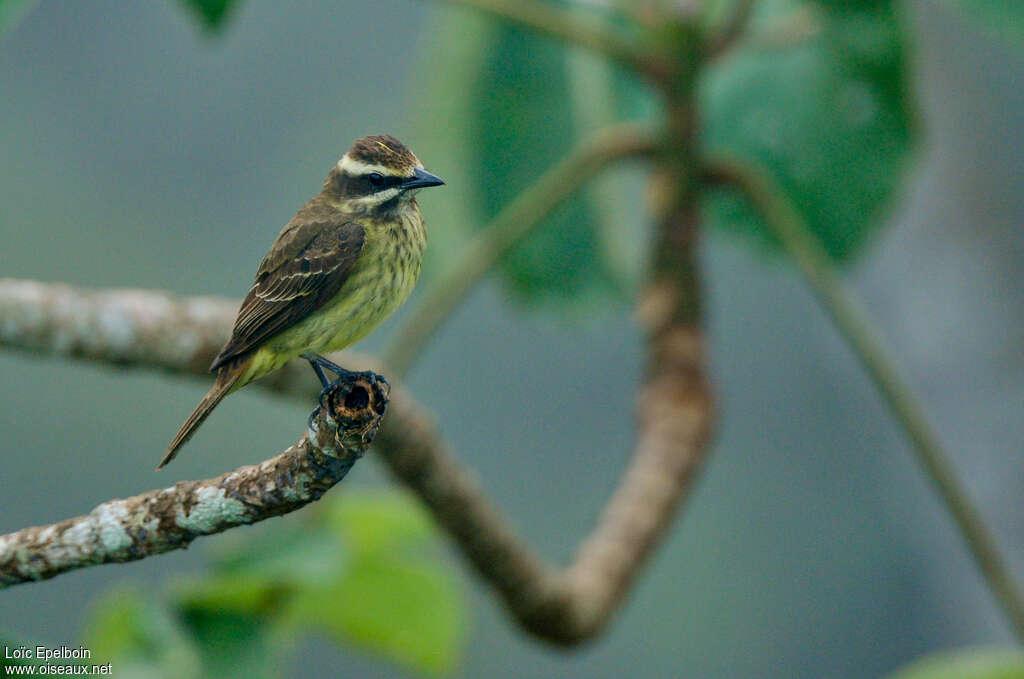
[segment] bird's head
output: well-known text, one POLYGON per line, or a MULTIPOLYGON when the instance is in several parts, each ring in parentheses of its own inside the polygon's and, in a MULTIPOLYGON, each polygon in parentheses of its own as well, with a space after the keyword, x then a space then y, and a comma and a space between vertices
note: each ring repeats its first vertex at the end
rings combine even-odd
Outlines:
POLYGON ((408 203, 420 189, 445 184, 442 180, 424 169, 420 161, 402 142, 388 135, 375 135, 359 138, 330 172, 324 185, 324 191, 342 204, 344 209, 356 213, 391 210, 408 203))

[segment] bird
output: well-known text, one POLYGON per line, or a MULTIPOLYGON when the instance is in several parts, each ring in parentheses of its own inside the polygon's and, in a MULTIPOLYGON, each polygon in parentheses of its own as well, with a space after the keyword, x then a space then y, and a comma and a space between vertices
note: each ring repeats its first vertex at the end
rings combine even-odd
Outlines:
POLYGON ((343 349, 366 336, 407 299, 419 275, 427 239, 426 226, 415 196, 421 189, 443 185, 444 181, 427 171, 411 149, 389 134, 360 137, 328 173, 320 193, 306 203, 284 227, 259 266, 253 284, 240 307, 231 336, 212 363, 210 370, 216 373, 215 382, 169 444, 157 470, 168 464, 224 397, 300 356, 309 362, 324 388, 328 386, 325 370, 340 376, 349 372, 319 354, 343 349))

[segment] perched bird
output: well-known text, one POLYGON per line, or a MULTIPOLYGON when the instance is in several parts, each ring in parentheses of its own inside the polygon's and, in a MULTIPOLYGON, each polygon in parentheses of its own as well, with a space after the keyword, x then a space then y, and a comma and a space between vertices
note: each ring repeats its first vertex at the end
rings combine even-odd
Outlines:
POLYGON ((359 138, 329 173, 319 194, 304 205, 282 230, 261 263, 253 285, 241 305, 232 335, 210 366, 217 373, 214 385, 178 431, 157 468, 165 466, 225 396, 300 356, 308 360, 325 387, 324 368, 339 375, 348 372, 318 354, 344 348, 364 337, 406 300, 419 276, 427 236, 424 221, 415 197, 419 189, 445 184, 426 170, 408 147, 389 135, 359 138))

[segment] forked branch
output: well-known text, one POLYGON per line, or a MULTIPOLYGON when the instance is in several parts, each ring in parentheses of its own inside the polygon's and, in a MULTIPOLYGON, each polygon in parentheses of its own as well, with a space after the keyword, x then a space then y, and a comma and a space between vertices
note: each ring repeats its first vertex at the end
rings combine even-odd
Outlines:
MULTIPOLYGON (((595 637, 616 609, 648 555, 664 534, 701 458, 710 423, 710 402, 700 368, 704 349, 692 328, 665 334, 665 351, 677 367, 663 374, 653 370, 639 401, 640 437, 631 467, 571 566, 561 571, 545 564, 519 538, 473 480, 448 451, 429 415, 399 388, 392 390, 387 418, 376 439, 376 448, 394 475, 416 492, 485 580, 494 586, 519 622, 534 635, 565 645, 595 637)), ((212 298, 186 299, 156 291, 83 291, 64 285, 0 279, 0 346, 200 376, 230 331, 238 304, 212 298)), ((318 390, 305 365, 291 364, 259 383, 272 390, 312 400, 318 390)), ((347 366, 372 367, 350 355, 338 359, 347 366)))

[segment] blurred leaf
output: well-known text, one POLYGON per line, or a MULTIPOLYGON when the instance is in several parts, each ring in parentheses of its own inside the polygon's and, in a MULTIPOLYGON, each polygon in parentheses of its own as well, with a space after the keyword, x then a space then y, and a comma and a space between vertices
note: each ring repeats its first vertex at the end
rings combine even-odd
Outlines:
POLYGON ((460 654, 464 613, 453 578, 436 558, 424 552, 435 532, 424 511, 407 495, 394 492, 365 492, 342 496, 332 502, 325 521, 343 537, 351 555, 333 582, 326 586, 310 587, 296 592, 286 617, 299 629, 315 628, 338 640, 357 644, 412 668, 434 673, 444 672, 454 667, 460 654))
POLYGON ((0 38, 14 29, 27 14, 30 9, 36 4, 37 0, 0 0, 0 38))
POLYGON ((202 677, 279 677, 279 659, 287 636, 270 634, 272 625, 256 614, 238 611, 251 606, 241 593, 248 593, 251 588, 247 580, 234 581, 226 576, 198 580, 178 589, 187 595, 174 602, 173 611, 139 590, 123 588, 114 589, 95 605, 90 614, 85 639, 97 662, 112 662, 118 677, 173 679, 198 679, 202 677))
POLYGON ((437 564, 399 559, 391 555, 381 554, 353 559, 346 573, 328 588, 307 590, 296 596, 291 605, 290 618, 303 627, 316 626, 329 636, 343 642, 353 642, 412 668, 437 674, 450 670, 455 666, 461 647, 463 613, 459 605, 456 589, 451 576, 437 564))
POLYGON ((173 598, 181 608, 198 611, 275 615, 284 600, 297 588, 314 588, 332 581, 340 571, 344 560, 344 550, 338 536, 321 521, 292 522, 286 526, 278 525, 224 540, 213 557, 210 571, 206 574, 178 582, 172 588, 173 598))
POLYGON ((213 570, 228 577, 243 577, 274 582, 280 585, 297 583, 303 585, 328 580, 343 561, 345 550, 338 538, 325 524, 321 516, 317 515, 304 521, 291 521, 286 525, 277 524, 264 526, 261 530, 239 535, 231 535, 232 540, 224 540, 210 562, 213 570))
POLYGON ((203 664, 204 676, 231 679, 269 679, 280 676, 280 657, 284 643, 281 636, 271 633, 269 624, 258 616, 228 611, 218 611, 207 608, 194 608, 184 611, 184 623, 196 641, 203 664))
MULTIPOLYGON (((751 34, 743 46, 712 69, 702 87, 702 117, 706 122, 705 147, 753 157, 776 175, 775 179, 786 189, 832 256, 841 261, 851 257, 879 225, 878 214, 897 190, 912 149, 913 113, 905 81, 905 38, 893 3, 878 1, 844 2, 837 0, 808 3, 795 0, 766 0, 756 5, 751 34)), ((764 224, 750 207, 733 195, 717 191, 705 205, 710 222, 734 230, 767 243, 775 243, 764 224)))
POLYGON ((1019 649, 982 648, 984 649, 964 649, 933 654, 913 662, 894 674, 890 675, 888 679, 1024 679, 1024 653, 1019 649))
POLYGON ((454 580, 430 549, 437 535, 426 513, 406 494, 388 491, 339 494, 302 518, 223 537, 206 574, 181 580, 169 588, 170 611, 135 590, 114 590, 93 609, 88 638, 98 655, 115 661, 119 675, 125 667, 136 677, 278 677, 282 658, 295 634, 320 633, 385 656, 412 668, 435 673, 454 667, 460 655, 464 613, 454 580), (177 669, 171 674, 165 670, 173 661, 177 669))
POLYGON ((238 0, 179 0, 208 31, 217 32, 226 27, 227 20, 238 0))
POLYGON ((1016 0, 945 0, 950 4, 955 6, 962 12, 981 25, 984 29, 997 38, 1019 48, 1024 46, 1024 2, 1016 0))
MULTIPOLYGON (((650 229, 642 208, 642 182, 629 183, 621 168, 609 168, 590 182, 580 193, 590 208, 592 221, 588 225, 594 232, 599 249, 598 255, 611 276, 614 294, 630 293, 639 283, 649 240, 650 229)), ((632 98, 626 95, 625 76, 615 70, 609 61, 588 51, 568 50, 565 56, 573 118, 578 129, 589 131, 598 130, 619 119, 622 108, 630 98, 637 107, 631 114, 636 115, 647 102, 637 91, 632 98)))
POLYGON ((174 679, 188 679, 202 677, 200 658, 185 633, 164 607, 151 599, 137 588, 123 586, 108 591, 91 609, 85 624, 84 643, 93 653, 93 659, 98 663, 112 662, 119 677, 174 679))
POLYGON ((385 550, 397 550, 423 546, 428 540, 436 537, 432 523, 423 509, 407 493, 364 491, 340 496, 331 503, 325 516, 326 525, 341 535, 348 549, 358 555, 373 555, 385 550))
MULTIPOLYGON (((548 168, 563 158, 580 139, 619 118, 628 105, 642 106, 640 89, 597 57, 567 50, 555 41, 492 22, 468 12, 444 12, 433 34, 461 36, 459 41, 440 41, 424 62, 430 64, 430 97, 425 106, 425 123, 432 130, 445 129, 445 135, 432 134, 423 156, 460 190, 447 197, 438 218, 431 220, 431 246, 427 251, 427 271, 441 271, 475 231, 485 226, 510 200, 548 168)), ((523 302, 581 311, 604 307, 609 300, 623 297, 634 283, 643 247, 643 237, 631 237, 633 231, 642 231, 643 219, 633 210, 608 211, 608 206, 628 205, 620 186, 604 184, 599 190, 583 191, 555 212, 531 237, 511 252, 501 266, 502 277, 511 292, 523 302)))
POLYGON ((280 598, 282 586, 271 577, 242 573, 235 573, 227 575, 210 574, 180 583, 171 589, 175 599, 180 607, 191 610, 214 612, 221 611, 241 612, 257 614, 268 611, 280 598))
POLYGON ((699 19, 701 26, 703 30, 712 32, 720 30, 729 20, 736 7, 742 2, 746 2, 748 0, 705 0, 699 7, 700 12, 699 19))

